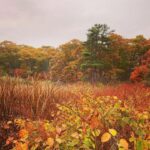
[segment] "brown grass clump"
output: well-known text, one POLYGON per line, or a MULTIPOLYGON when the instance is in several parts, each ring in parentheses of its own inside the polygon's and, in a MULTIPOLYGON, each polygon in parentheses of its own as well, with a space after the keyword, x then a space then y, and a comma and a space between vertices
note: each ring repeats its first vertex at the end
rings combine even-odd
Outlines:
POLYGON ((27 118, 38 118, 51 119, 53 118, 51 114, 57 111, 56 107, 56 103, 63 103, 78 100, 78 101, 82 100, 83 96, 90 95, 94 97, 105 96, 116 96, 120 99, 125 101, 133 107, 139 110, 143 111, 150 106, 150 88, 144 86, 140 84, 122 84, 115 86, 107 86, 109 85, 104 86, 102 85, 98 86, 94 86, 86 83, 82 83, 70 84, 67 85, 52 83, 48 81, 38 81, 32 80, 30 81, 17 78, 12 78, 6 77, 8 78, 1 78, 0 81, 0 119, 4 119, 12 117, 21 116, 27 118))
POLYGON ((55 104, 58 103, 71 99, 74 97, 72 93, 67 90, 68 89, 63 87, 63 86, 41 81, 26 81, 18 79, 4 78, 6 79, 0 79, 0 117, 1 119, 5 119, 8 117, 12 117, 21 116, 31 118, 51 118, 51 115, 50 115, 52 111, 56 111, 55 104))

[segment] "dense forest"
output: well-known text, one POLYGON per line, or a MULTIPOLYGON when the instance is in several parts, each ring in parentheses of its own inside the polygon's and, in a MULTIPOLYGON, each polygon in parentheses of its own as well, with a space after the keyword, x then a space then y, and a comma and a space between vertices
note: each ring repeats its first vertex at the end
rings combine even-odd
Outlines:
POLYGON ((149 85, 150 83, 150 39, 146 39, 143 35, 137 35, 136 37, 128 39, 121 36, 117 34, 113 31, 105 24, 96 24, 87 31, 87 41, 82 41, 75 39, 63 44, 56 48, 49 46, 43 46, 39 48, 35 48, 27 45, 19 45, 10 41, 4 41, 0 43, 0 75, 3 76, 8 75, 16 77, 29 78, 33 77, 40 79, 48 79, 52 81, 67 82, 88 81, 94 83, 98 82, 107 83, 113 82, 111 83, 126 81, 139 82, 143 82, 149 85))

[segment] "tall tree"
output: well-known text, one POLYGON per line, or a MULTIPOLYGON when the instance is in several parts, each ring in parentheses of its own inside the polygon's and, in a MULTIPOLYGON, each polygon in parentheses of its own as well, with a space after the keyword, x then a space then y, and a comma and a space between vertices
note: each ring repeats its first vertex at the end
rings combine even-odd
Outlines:
POLYGON ((109 72, 113 74, 110 74, 111 78, 111 79, 120 80, 124 80, 129 79, 130 73, 130 56, 131 47, 129 43, 129 40, 124 38, 121 36, 113 33, 113 34, 110 35, 111 43, 110 47, 111 47, 112 54, 111 58, 109 55, 109 60, 111 60, 111 63, 113 67, 112 68, 109 72))
POLYGON ((114 31, 110 31, 110 28, 105 24, 95 24, 93 27, 88 30, 87 39, 86 43, 85 41, 85 46, 86 48, 83 53, 83 64, 82 62, 81 67, 87 74, 87 78, 93 82, 95 82, 99 80, 103 81, 104 79, 105 71, 109 69, 111 65, 106 59, 107 55, 111 50, 109 46, 111 42, 109 35, 114 31))

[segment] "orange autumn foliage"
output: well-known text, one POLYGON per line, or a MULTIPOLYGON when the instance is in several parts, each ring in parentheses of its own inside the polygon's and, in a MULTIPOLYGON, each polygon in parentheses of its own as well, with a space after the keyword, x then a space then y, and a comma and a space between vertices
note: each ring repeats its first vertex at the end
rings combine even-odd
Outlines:
POLYGON ((149 67, 150 61, 150 50, 148 51, 144 54, 144 55, 141 60, 141 65, 137 67, 135 67, 134 71, 131 73, 130 80, 136 82, 142 81, 143 79, 149 76, 150 72, 150 65, 149 67))
POLYGON ((22 138, 27 138, 28 136, 28 131, 25 129, 23 129, 19 131, 19 137, 22 138))
POLYGON ((140 81, 143 79, 144 75, 148 73, 148 67, 146 65, 142 65, 140 66, 135 68, 135 69, 131 74, 130 79, 133 81, 139 82, 140 81))

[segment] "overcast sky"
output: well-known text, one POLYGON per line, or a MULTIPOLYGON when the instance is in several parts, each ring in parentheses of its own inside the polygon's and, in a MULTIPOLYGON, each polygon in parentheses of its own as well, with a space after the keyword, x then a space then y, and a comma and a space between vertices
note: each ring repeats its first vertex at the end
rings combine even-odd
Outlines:
POLYGON ((90 27, 97 23, 104 23, 106 24, 116 31, 116 33, 123 35, 125 37, 133 37, 139 34, 143 34, 145 37, 150 38, 150 0, 0 0, 0 41, 7 40, 13 41, 19 44, 26 44, 34 46, 50 45, 55 47, 63 43, 75 38, 82 40, 85 40, 87 31, 90 27))

